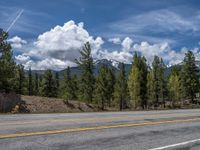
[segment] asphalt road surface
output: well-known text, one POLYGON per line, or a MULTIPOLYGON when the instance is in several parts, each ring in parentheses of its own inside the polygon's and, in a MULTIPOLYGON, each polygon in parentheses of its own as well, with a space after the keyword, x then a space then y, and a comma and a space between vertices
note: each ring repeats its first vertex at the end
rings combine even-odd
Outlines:
POLYGON ((61 149, 66 150, 164 150, 162 149, 171 150, 200 150, 200 109, 194 109, 192 110, 178 110, 156 111, 146 111, 124 112, 112 112, 90 113, 45 114, 27 114, 5 115, 0 115, 0 150, 37 150, 41 149, 48 150, 57 150, 61 149))

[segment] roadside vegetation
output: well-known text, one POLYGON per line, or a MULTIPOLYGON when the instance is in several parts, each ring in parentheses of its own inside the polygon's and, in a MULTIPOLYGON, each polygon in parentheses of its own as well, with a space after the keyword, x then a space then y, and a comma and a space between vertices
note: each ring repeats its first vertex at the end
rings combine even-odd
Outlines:
POLYGON ((80 49, 81 57, 75 61, 81 67, 81 72, 80 76, 72 75, 70 67, 67 68, 63 77, 60 77, 57 72, 47 69, 43 75, 32 72, 31 67, 26 74, 26 72, 23 65, 14 63, 13 54, 11 45, 7 41, 8 33, 2 31, 0 34, 0 93, 15 93, 20 95, 39 96, 58 98, 63 98, 65 103, 72 100, 93 104, 103 110, 110 108, 115 108, 119 110, 128 109, 146 109, 171 108, 178 108, 185 107, 185 105, 198 105, 200 100, 198 100, 200 85, 199 81, 200 77, 199 70, 195 63, 195 55, 190 51, 187 52, 181 66, 174 66, 168 77, 163 74, 166 67, 161 57, 155 56, 152 64, 147 64, 146 58, 137 53, 134 54, 132 66, 130 72, 126 72, 123 63, 119 64, 119 73, 116 75, 113 69, 106 65, 101 66, 97 76, 94 76, 93 70, 94 66, 94 61, 91 55, 91 48, 88 42, 85 45, 81 51, 80 49))

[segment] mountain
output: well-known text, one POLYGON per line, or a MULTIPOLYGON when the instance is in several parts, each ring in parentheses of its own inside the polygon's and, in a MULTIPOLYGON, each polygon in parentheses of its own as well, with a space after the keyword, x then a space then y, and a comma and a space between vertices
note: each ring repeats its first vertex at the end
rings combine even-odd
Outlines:
MULTIPOLYGON (((180 63, 175 65, 173 65, 171 66, 166 68, 164 72, 165 76, 165 77, 169 76, 170 73, 173 68, 175 67, 179 70, 181 70, 182 65, 183 67, 183 62, 180 63)), ((200 61, 196 60, 195 63, 199 70, 200 70, 200 61)))
MULTIPOLYGON (((95 63, 93 71, 95 76, 98 74, 98 71, 102 65, 106 65, 115 71, 115 74, 118 74, 119 70, 119 66, 120 62, 113 60, 102 59, 100 60, 95 61, 95 63)), ((177 68, 181 69, 181 67, 183 64, 184 63, 179 63, 179 64, 171 66, 166 68, 164 72, 166 78, 169 75, 173 67, 177 67, 177 68)), ((74 76, 75 75, 79 76, 81 73, 80 67, 76 66, 78 67, 71 67, 71 72, 74 76)), ((131 64, 125 64, 126 75, 127 73, 127 76, 131 68, 131 64)), ((32 70, 33 75, 34 73, 38 73, 40 75, 44 74, 45 70, 32 70)), ((62 70, 57 72, 59 72, 59 76, 62 78, 66 69, 62 70)), ((196 64, 200 70, 200 61, 196 61, 196 64)), ((25 72, 28 73, 28 71, 25 72)), ((54 72, 56 72, 55 70, 54 72)))
MULTIPOLYGON (((112 60, 102 59, 103 60, 99 60, 95 61, 94 68, 93 70, 95 77, 98 73, 98 71, 102 65, 106 65, 115 71, 116 74, 118 74, 119 70, 119 66, 120 62, 112 60)), ((79 76, 81 74, 81 70, 80 67, 76 66, 78 67, 71 67, 71 72, 74 76, 75 75, 79 76)), ((38 73, 40 75, 44 74, 45 70, 32 70, 32 72, 33 74, 38 73)), ((125 69, 128 76, 129 71, 131 67, 131 64, 125 64, 125 69)), ((65 69, 63 70, 57 72, 59 72, 59 76, 62 77, 63 77, 64 73, 67 70, 65 69)), ((28 74, 28 70, 26 70, 26 74, 28 74)), ((58 71, 53 71, 54 73, 58 71)))
MULTIPOLYGON (((95 76, 98 74, 98 71, 102 65, 106 65, 110 68, 114 70, 117 75, 119 71, 119 66, 120 62, 112 60, 102 59, 103 60, 98 60, 95 62, 93 71, 95 76)), ((80 67, 71 67, 71 71, 73 75, 74 74, 77 75, 77 76, 81 74, 81 72, 80 67)), ((131 64, 125 64, 125 69, 127 73, 128 73, 131 67, 131 64)), ((63 70, 59 72, 59 73, 62 77, 66 69, 63 70)))

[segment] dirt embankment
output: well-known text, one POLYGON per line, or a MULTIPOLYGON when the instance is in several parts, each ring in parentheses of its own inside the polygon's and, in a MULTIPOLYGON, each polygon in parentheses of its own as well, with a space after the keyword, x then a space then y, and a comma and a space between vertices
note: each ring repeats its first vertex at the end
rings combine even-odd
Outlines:
POLYGON ((63 99, 52 98, 33 96, 21 96, 21 100, 25 103, 21 105, 22 109, 23 110, 33 113, 50 113, 67 112, 88 112, 97 111, 97 110, 93 105, 84 103, 82 102, 74 101, 70 101, 64 102, 63 99))
POLYGON ((20 113, 55 113, 74 112, 91 112, 98 111, 98 108, 92 105, 93 104, 88 104, 81 102, 77 101, 73 101, 71 100, 66 102, 62 99, 55 98, 51 98, 35 96, 27 96, 12 94, 1 94, 0 92, 0 112, 7 113, 5 112, 20 113))

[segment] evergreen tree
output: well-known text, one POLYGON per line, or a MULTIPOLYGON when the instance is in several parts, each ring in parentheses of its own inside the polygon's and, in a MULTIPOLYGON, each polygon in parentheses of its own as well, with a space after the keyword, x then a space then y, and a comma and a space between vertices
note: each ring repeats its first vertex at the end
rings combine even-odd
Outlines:
POLYGON ((96 79, 95 93, 95 97, 99 106, 101 106, 101 109, 104 110, 107 102, 108 102, 108 85, 107 78, 108 70, 106 65, 102 65, 99 70, 98 75, 96 79))
POLYGON ((151 106, 156 103, 155 98, 155 91, 154 93, 155 89, 154 78, 153 72, 151 69, 147 76, 147 95, 148 99, 147 104, 149 106, 151 106))
POLYGON ((127 89, 128 87, 126 78, 125 65, 122 63, 120 63, 120 70, 119 75, 116 82, 115 87, 114 95, 116 100, 117 100, 117 104, 119 104, 119 109, 122 110, 127 107, 128 93, 128 89, 127 89))
POLYGON ((168 81, 168 85, 169 97, 172 103, 173 108, 176 105, 174 104, 180 103, 180 101, 182 97, 182 85, 180 76, 178 72, 178 71, 173 69, 169 77, 168 81))
POLYGON ((164 76, 164 70, 165 66, 163 62, 162 58, 160 58, 157 56, 155 56, 152 64, 152 68, 153 82, 153 90, 152 97, 155 101, 154 105, 157 106, 158 106, 161 101, 164 105, 165 104, 164 99, 165 101, 166 91, 166 82, 164 76))
POLYGON ((28 93, 29 95, 33 95, 33 89, 34 89, 33 85, 33 81, 31 68, 30 67, 28 74, 28 93))
POLYGON ((91 48, 89 42, 87 42, 84 46, 82 51, 80 51, 81 56, 79 60, 76 60, 77 63, 80 67, 82 72, 81 73, 80 94, 80 99, 84 101, 91 102, 92 102, 93 96, 94 87, 95 79, 93 75, 93 71, 94 67, 93 59, 91 55, 91 48))
POLYGON ((159 72, 160 82, 160 93, 161 101, 165 108, 165 100, 167 97, 167 83, 166 79, 164 75, 164 72, 166 67, 164 63, 162 57, 160 60, 160 68, 159 72))
POLYGON ((132 105, 134 100, 134 108, 138 107, 139 106, 143 108, 145 108, 147 105, 147 79, 148 67, 146 63, 146 58, 139 56, 136 52, 133 59, 135 59, 134 60, 131 71, 130 72, 128 82, 129 86, 129 90, 132 102, 132 105), (133 89, 136 88, 137 86, 137 89, 133 89))
POLYGON ((182 80, 183 84, 186 94, 186 96, 190 98, 192 103, 194 103, 194 99, 196 95, 197 92, 199 92, 199 71, 195 63, 195 57, 192 51, 188 51, 185 55, 184 62, 183 60, 182 76, 182 80))
POLYGON ((111 107, 111 103, 114 97, 114 92, 115 78, 115 74, 114 70, 106 66, 107 74, 106 80, 107 82, 107 96, 108 106, 111 107))
POLYGON ((141 102, 141 106, 143 109, 147 107, 147 79, 148 69, 148 65, 147 65, 145 57, 139 57, 139 60, 140 62, 138 66, 140 74, 140 83, 141 89, 140 87, 141 102))
POLYGON ((26 79, 24 70, 24 66, 22 65, 18 65, 17 67, 16 82, 16 91, 15 89, 16 93, 21 94, 25 94, 26 88, 26 79))
POLYGON ((153 90, 153 97, 155 100, 155 104, 158 105, 159 101, 160 86, 159 70, 160 68, 160 58, 157 56, 155 56, 152 64, 153 79, 154 92, 153 90))
POLYGON ((72 80, 73 90, 74 94, 74 98, 72 99, 77 99, 78 97, 78 89, 79 91, 78 83, 78 79, 76 75, 73 75, 72 80))
POLYGON ((64 75, 64 81, 62 91, 62 97, 66 100, 71 100, 76 98, 76 96, 75 92, 76 92, 74 88, 74 84, 73 86, 74 83, 71 76, 71 72, 70 67, 68 67, 65 74, 64 75))
POLYGON ((13 57, 11 45, 7 42, 8 34, 1 29, 0 30, 0 91, 3 92, 7 92, 7 93, 12 91, 14 87, 13 83, 14 83, 16 72, 16 66, 14 62, 13 57))
POLYGON ((140 106, 141 101, 140 88, 141 88, 140 83, 140 76, 139 69, 137 67, 133 66, 130 72, 128 79, 128 85, 130 97, 131 98, 130 101, 131 106, 135 109, 139 106, 140 106))
POLYGON ((34 95, 39 95, 39 77, 37 73, 35 73, 34 84, 34 95))
POLYGON ((38 83, 39 87, 39 94, 40 96, 43 95, 43 76, 41 75, 37 76, 39 77, 38 83))
POLYGON ((56 86, 55 84, 56 90, 55 88, 56 92, 55 90, 56 94, 56 97, 60 96, 59 95, 60 88, 60 84, 59 73, 57 71, 55 74, 55 78, 56 86))
POLYGON ((55 76, 56 80, 56 86, 59 90, 60 84, 60 83, 59 79, 60 81, 59 76, 59 72, 56 72, 55 76))
POLYGON ((51 70, 46 70, 43 77, 43 81, 42 90, 43 96, 50 97, 55 97, 57 96, 56 87, 56 82, 54 78, 53 74, 51 70))

